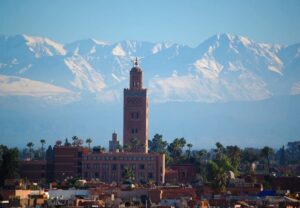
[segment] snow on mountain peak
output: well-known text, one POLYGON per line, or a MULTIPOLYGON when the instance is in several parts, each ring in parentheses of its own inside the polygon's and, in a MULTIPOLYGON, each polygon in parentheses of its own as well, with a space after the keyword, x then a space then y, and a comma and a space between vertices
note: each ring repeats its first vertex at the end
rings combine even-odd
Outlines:
POLYGON ((206 55, 204 58, 200 59, 195 62, 194 63, 195 68, 202 74, 204 78, 211 78, 209 79, 217 78, 222 70, 223 68, 223 66, 214 60, 210 58, 206 55))
POLYGON ((170 44, 162 42, 152 43, 153 42, 127 40, 112 44, 94 39, 79 40, 63 46, 49 39, 24 35, 6 37, 0 35, 0 62, 1 74, 12 76, 19 76, 65 88, 77 92, 91 93, 99 99, 109 100, 119 97, 120 89, 128 85, 128 73, 132 65, 130 58, 134 56, 143 57, 142 66, 145 72, 145 85, 149 84, 149 91, 153 100, 159 100, 164 102, 173 101, 222 102, 236 100, 258 100, 267 98, 276 94, 277 82, 284 83, 287 87, 284 92, 295 94, 299 93, 299 72, 293 68, 299 67, 300 47, 296 45, 286 47, 264 43, 258 43, 246 37, 229 34, 218 34, 208 39, 194 48, 177 44, 170 44), (293 75, 293 79, 288 78, 293 75))
POLYGON ((126 56, 126 53, 122 47, 121 44, 118 44, 113 48, 112 53, 113 55, 118 56, 126 56))
POLYGON ((172 46, 172 44, 166 43, 157 43, 153 46, 152 50, 152 54, 155 54, 159 52, 172 46))
POLYGON ((67 54, 66 53, 66 51, 62 45, 51 40, 47 38, 37 37, 30 36, 26 35, 23 35, 24 39, 26 40, 26 44, 29 48, 30 51, 34 53, 37 58, 44 56, 63 55, 67 54))
POLYGON ((71 84, 79 89, 83 90, 87 90, 91 92, 99 92, 106 86, 104 82, 104 80, 100 73, 99 73, 93 68, 89 62, 88 62, 82 57, 78 55, 74 55, 66 58, 65 57, 64 62, 69 69, 71 70, 75 77, 71 84))
POLYGON ((98 40, 93 38, 91 40, 98 45, 106 46, 111 44, 107 41, 98 40))

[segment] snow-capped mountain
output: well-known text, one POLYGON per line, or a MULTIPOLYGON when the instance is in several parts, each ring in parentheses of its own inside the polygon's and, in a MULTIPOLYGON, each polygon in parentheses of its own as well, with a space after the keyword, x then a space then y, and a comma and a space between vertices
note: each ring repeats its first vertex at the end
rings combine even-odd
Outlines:
POLYGON ((219 102, 249 100, 260 100, 280 95, 300 94, 300 44, 288 46, 258 43, 246 37, 227 34, 218 34, 208 39, 196 47, 191 47, 177 44, 144 42, 140 41, 124 41, 113 43, 92 39, 82 40, 63 45, 47 38, 33 37, 26 35, 0 36, 0 95, 6 96, 13 95, 38 96, 49 99, 55 91, 55 96, 69 97, 65 94, 71 95, 76 94, 77 99, 70 95, 70 101, 79 100, 80 96, 87 95, 99 101, 103 102, 120 100, 122 89, 128 85, 128 73, 132 65, 131 60, 136 56, 142 58, 141 63, 144 72, 145 84, 149 89, 150 99, 154 102, 183 101, 210 102, 219 102), (34 93, 38 87, 40 93, 34 93))

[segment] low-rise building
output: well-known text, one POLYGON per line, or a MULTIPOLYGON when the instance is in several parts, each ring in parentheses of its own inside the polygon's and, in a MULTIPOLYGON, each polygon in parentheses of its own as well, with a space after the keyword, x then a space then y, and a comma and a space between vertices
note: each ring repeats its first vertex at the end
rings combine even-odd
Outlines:
POLYGON ((168 184, 178 184, 178 171, 176 170, 170 169, 170 168, 166 170, 165 175, 165 182, 168 184))
POLYGON ((82 164, 83 170, 83 177, 88 180, 94 179, 98 179, 102 181, 107 183, 116 182, 121 183, 124 179, 122 176, 125 169, 130 169, 133 173, 133 181, 140 183, 145 183, 151 181, 161 184, 165 181, 165 154, 150 153, 130 152, 110 152, 108 153, 91 153, 87 155, 84 155, 82 164))
POLYGON ((178 187, 163 187, 159 188, 151 189, 148 191, 148 195, 151 202, 157 204, 166 206, 168 205, 179 206, 183 204, 187 205, 188 201, 192 201, 196 202, 197 198, 196 192, 194 188, 178 187))
POLYGON ((177 171, 178 179, 177 183, 192 183, 196 178, 196 170, 195 165, 191 164, 175 164, 170 166, 170 169, 177 171))
POLYGON ((25 178, 31 181, 36 182, 42 181, 46 181, 48 177, 47 170, 47 161, 45 160, 26 160, 20 162, 20 174, 22 178, 25 178))
POLYGON ((57 180, 61 181, 67 178, 68 177, 81 177, 82 175, 82 161, 83 155, 88 153, 88 149, 84 147, 78 146, 55 146, 54 149, 54 176, 55 180, 57 180))

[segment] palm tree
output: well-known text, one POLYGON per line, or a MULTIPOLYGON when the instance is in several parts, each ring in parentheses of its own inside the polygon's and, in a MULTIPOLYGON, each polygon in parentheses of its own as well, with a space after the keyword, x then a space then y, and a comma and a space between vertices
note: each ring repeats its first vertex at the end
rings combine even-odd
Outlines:
POLYGON ((188 152, 188 157, 190 160, 191 150, 191 149, 193 145, 190 143, 187 144, 188 150, 187 154, 188 152))
POLYGON ((42 139, 41 138, 40 142, 42 146, 42 157, 44 160, 44 145, 46 142, 46 140, 42 139))
POLYGON ((216 158, 219 159, 223 157, 225 152, 225 149, 223 145, 219 142, 217 142, 216 145, 216 149, 214 150, 216 154, 216 158))
POLYGON ((72 138, 73 142, 72 145, 75 146, 77 141, 79 138, 77 136, 73 136, 72 138))
POLYGON ((149 152, 164 153, 168 152, 167 151, 166 148, 168 144, 167 142, 163 140, 163 135, 157 134, 155 134, 153 139, 151 140, 149 140, 149 152))
POLYGON ((88 144, 89 148, 90 151, 90 144, 92 143, 92 139, 91 138, 87 138, 89 139, 86 139, 86 143, 88 144))
POLYGON ((30 161, 32 158, 32 147, 35 145, 31 142, 28 142, 26 146, 29 148, 30 157, 30 161))
POLYGON ((203 149, 198 151, 197 152, 196 156, 199 161, 203 161, 203 160, 207 155, 208 154, 206 150, 203 149))
POLYGON ((173 158, 176 163, 178 159, 179 160, 182 155, 182 150, 184 147, 186 143, 186 140, 183 138, 178 138, 174 139, 172 143, 169 144, 167 148, 170 153, 171 157, 173 158))

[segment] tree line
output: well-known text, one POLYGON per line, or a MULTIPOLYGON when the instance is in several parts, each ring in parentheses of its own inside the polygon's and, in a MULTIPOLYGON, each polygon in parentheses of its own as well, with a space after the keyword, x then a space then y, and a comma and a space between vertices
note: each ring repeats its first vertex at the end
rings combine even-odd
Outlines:
MULTIPOLYGON (((265 165, 268 174, 271 174, 273 166, 280 165, 297 164, 300 160, 300 142, 296 142, 288 143, 288 147, 283 146, 276 151, 270 147, 266 146, 262 148, 241 148, 235 145, 224 147, 221 143, 217 142, 214 148, 210 150, 203 149, 197 150, 193 150, 193 145, 187 142, 185 138, 176 138, 169 143, 165 140, 161 134, 155 134, 153 138, 149 140, 149 152, 162 153, 166 155, 166 163, 167 167, 174 164, 182 164, 187 163, 195 165, 197 174, 197 180, 203 182, 210 182, 215 189, 219 191, 223 190, 228 178, 226 176, 230 171, 237 176, 241 174, 253 174, 253 169, 252 165, 256 162, 265 165)), ((19 175, 19 159, 51 159, 53 156, 52 146, 50 144, 46 152, 44 147, 47 143, 45 139, 41 139, 39 149, 34 149, 34 142, 28 142, 25 149, 21 151, 16 148, 9 148, 0 144, 0 184, 1 186, 6 178, 17 178, 19 175)), ((67 138, 63 141, 57 140, 54 146, 82 146, 84 141, 77 136, 73 136, 70 143, 67 138)), ((106 152, 105 148, 99 145, 92 147, 93 140, 88 137, 85 141, 90 151, 97 152, 106 152)), ((136 140, 132 139, 131 147, 125 147, 119 146, 119 150, 138 149, 138 144, 136 140)))

